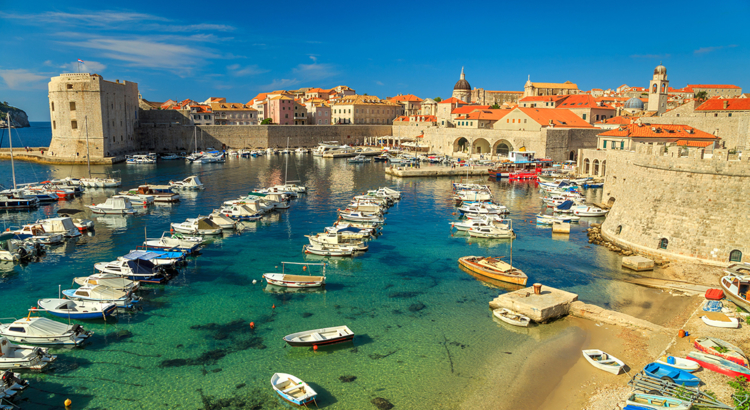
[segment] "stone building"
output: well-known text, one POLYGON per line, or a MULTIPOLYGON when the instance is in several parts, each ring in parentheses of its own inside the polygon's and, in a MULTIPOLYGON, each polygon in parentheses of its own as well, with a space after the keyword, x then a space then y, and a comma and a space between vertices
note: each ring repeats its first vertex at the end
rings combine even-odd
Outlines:
POLYGON ((448 98, 450 99, 440 101, 437 105, 437 117, 439 125, 443 127, 453 127, 452 118, 452 112, 457 108, 468 104, 465 101, 458 99, 455 97, 448 98))
POLYGON ((386 100, 382 100, 376 96, 358 95, 349 95, 343 97, 331 104, 332 123, 337 124, 391 124, 395 118, 403 114, 403 105, 386 100))
POLYGON ((220 102, 216 103, 209 103, 214 116, 215 125, 256 125, 258 122, 258 115, 257 111, 249 105, 238 103, 233 103, 220 102))
POLYGON ((598 139, 597 148, 604 150, 625 150, 629 151, 634 150, 637 144, 644 143, 654 144, 658 143, 662 144, 675 143, 678 145, 688 146, 688 142, 692 142, 691 146, 700 146, 703 148, 716 144, 721 139, 713 135, 686 125, 679 124, 659 125, 652 126, 644 123, 640 120, 636 120, 634 123, 623 125, 617 128, 606 131, 598 135, 598 139))
POLYGON ((267 118, 270 118, 273 124, 280 125, 294 125, 294 108, 295 102, 293 98, 285 94, 282 94, 271 97, 267 99, 267 118))
POLYGON ((652 80, 650 81, 648 93, 648 101, 647 110, 651 112, 655 112, 658 114, 662 114, 667 110, 668 90, 669 82, 667 78, 667 69, 662 65, 660 65, 655 68, 652 80))
POLYGON ((530 76, 525 84, 523 97, 536 96, 561 95, 579 94, 580 92, 576 84, 569 81, 562 83, 550 83, 530 82, 530 76))
POLYGON ((421 108, 419 114, 422 115, 426 115, 437 116, 437 105, 438 103, 434 100, 430 98, 427 98, 421 102, 421 108))
POLYGON ((694 94, 701 92, 706 92, 708 98, 716 97, 731 98, 741 97, 742 93, 742 88, 735 85, 707 84, 688 84, 686 88, 690 90, 694 94))
POLYGON ((407 116, 418 115, 420 114, 422 99, 412 94, 403 95, 399 95, 395 96, 396 97, 387 98, 389 101, 403 105, 403 115, 407 116))
POLYGON ((313 125, 331 125, 331 109, 327 102, 326 102, 321 99, 311 99, 304 102, 307 112, 307 116, 308 124, 313 125))
POLYGON ((51 79, 48 85, 49 106, 52 125, 52 140, 47 155, 73 159, 85 159, 87 154, 87 135, 88 137, 88 148, 91 158, 103 158, 129 153, 133 144, 134 133, 139 121, 139 96, 137 84, 132 82, 106 81, 99 74, 76 73, 74 74, 62 74, 51 79))
POLYGON ((471 92, 470 101, 480 105, 490 105, 488 106, 496 105, 501 106, 506 103, 509 104, 518 104, 519 99, 522 98, 524 93, 521 91, 497 91, 483 90, 485 89, 475 87, 471 92))
POLYGON ((469 103, 471 102, 471 86, 465 78, 464 70, 462 66, 460 78, 455 85, 452 94, 452 98, 453 98, 469 103))

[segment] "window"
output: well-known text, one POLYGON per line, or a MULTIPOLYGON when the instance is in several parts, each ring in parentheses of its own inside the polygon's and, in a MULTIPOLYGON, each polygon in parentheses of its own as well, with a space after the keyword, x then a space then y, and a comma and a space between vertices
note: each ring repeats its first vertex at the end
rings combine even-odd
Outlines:
POLYGON ((288 118, 288 114, 285 114, 285 118, 288 118))
POLYGON ((10 327, 8 330, 12 332, 23 333, 25 333, 25 329, 22 327, 10 327))
POLYGON ((69 103, 70 109, 70 111, 74 111, 76 110, 76 106, 75 102, 70 101, 72 102, 69 103))
POLYGON ((662 238, 659 243, 659 249, 663 249, 666 250, 668 245, 668 241, 666 238, 662 238))
POLYGON ((582 117, 583 120, 586 120, 586 114, 583 114, 582 117))
POLYGON ((622 150, 624 150, 624 141, 621 141, 620 148, 622 150))
POLYGON ((524 124, 527 123, 527 119, 524 119, 524 124))
POLYGON ((54 108, 54 102, 51 102, 51 111, 52 111, 56 110, 54 108))
POLYGON ((71 123, 71 128, 73 129, 77 129, 77 122, 76 120, 72 120, 71 123))
POLYGON ((729 262, 741 262, 742 260, 742 252, 738 250, 734 250, 730 252, 729 262))
POLYGON ((622 225, 619 225, 616 230, 616 234, 620 235, 619 234, 621 233, 622 229, 622 225))
POLYGON ((53 129, 56 129, 56 122, 54 121, 52 121, 52 125, 53 129))
POLYGON ((732 115, 732 113, 728 113, 728 117, 731 117, 732 115))
POLYGON ((714 117, 718 117, 718 113, 716 113, 715 112, 714 117))
POLYGON ((73 85, 71 84, 67 84, 67 89, 73 89, 73 85))
POLYGON ((603 148, 606 149, 607 147, 607 140, 603 140, 603 148))

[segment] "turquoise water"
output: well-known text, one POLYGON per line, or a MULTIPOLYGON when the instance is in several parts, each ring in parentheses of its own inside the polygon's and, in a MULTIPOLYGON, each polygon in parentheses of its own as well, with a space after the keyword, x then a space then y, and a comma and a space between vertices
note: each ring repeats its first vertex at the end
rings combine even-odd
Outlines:
MULTIPOLYGON (((261 222, 246 224, 244 232, 214 240, 168 285, 145 285, 141 311, 120 314, 107 322, 81 323, 96 334, 83 349, 55 349, 59 360, 44 374, 28 374, 33 384, 18 403, 25 409, 49 409, 70 398, 74 409, 153 409, 276 408, 289 407, 274 396, 269 381, 274 372, 291 373, 310 383, 319 393, 318 406, 331 409, 377 408, 370 401, 382 397, 399 408, 455 408, 479 380, 486 357, 499 351, 507 352, 508 380, 497 380, 499 386, 510 382, 525 357, 564 328, 558 323, 533 330, 534 334, 516 331, 492 320, 486 304, 504 290, 460 271, 456 259, 469 254, 509 256, 509 241, 475 240, 450 232, 449 222, 456 219, 449 179, 393 179, 384 175, 382 163, 351 165, 342 160, 314 158, 310 155, 290 155, 289 179, 300 179, 310 192, 292 203, 291 209, 261 222), (402 199, 387 212, 383 235, 370 243, 370 251, 352 259, 330 260, 325 291, 276 293, 267 290, 260 275, 280 269, 280 261, 318 261, 301 253, 307 234, 319 232, 335 220, 337 208, 344 207, 353 195, 381 186, 390 186, 403 192, 402 199), (311 349, 287 347, 281 337, 292 332, 338 325, 347 325, 357 334, 352 344, 311 349)), ((258 187, 283 182, 284 156, 231 160, 224 164, 192 165, 179 161, 164 161, 155 166, 92 167, 94 172, 120 171, 124 188, 198 175, 208 189, 187 195, 180 204, 147 208, 130 217, 101 217, 86 213, 96 224, 95 234, 50 250, 40 261, 22 265, 0 265, 0 292, 3 302, 1 317, 21 317, 40 298, 57 296, 58 286, 69 287, 73 277, 93 272, 93 263, 112 260, 141 244, 146 229, 149 237, 157 237, 174 221, 209 213, 221 203, 258 187)), ((529 275, 530 281, 578 292, 582 300, 608 307, 617 297, 609 283, 622 275, 614 255, 586 243, 586 220, 568 236, 553 239, 550 230, 528 222, 542 207, 533 183, 489 182, 498 200, 510 208, 518 238, 513 245, 513 263, 529 275)), ((86 167, 16 163, 19 182, 85 175, 86 167)), ((0 214, 3 228, 55 214, 58 204, 30 213, 0 214)), ((61 206, 83 209, 86 204, 102 201, 114 191, 94 190, 61 206)), ((9 184, 10 163, 1 162, 0 183, 9 184)))

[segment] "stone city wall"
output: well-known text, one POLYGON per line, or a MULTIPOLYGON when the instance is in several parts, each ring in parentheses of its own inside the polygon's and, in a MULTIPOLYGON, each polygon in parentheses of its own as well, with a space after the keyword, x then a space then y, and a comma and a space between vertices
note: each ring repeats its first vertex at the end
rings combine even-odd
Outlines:
POLYGON ((221 149, 223 145, 230 148, 253 148, 286 147, 288 137, 290 147, 313 147, 324 141, 338 141, 344 144, 356 144, 363 143, 365 137, 389 136, 393 133, 390 125, 325 125, 306 126, 260 125, 239 126, 235 125, 187 126, 165 123, 141 124, 137 131, 138 137, 134 151, 154 151, 159 152, 182 151, 192 151, 195 147, 195 139, 199 149, 212 148, 221 149))
MULTIPOLYGON (((730 252, 737 250, 742 252, 742 261, 750 262, 750 203, 750 162, 747 157, 741 161, 728 161, 727 150, 715 150, 712 159, 702 159, 702 150, 690 150, 688 157, 680 156, 680 147, 671 147, 666 154, 663 145, 639 144, 635 152, 621 151, 606 151, 607 168, 602 202, 611 204, 612 208, 602 226, 602 237, 618 245, 653 258, 700 260, 706 263, 725 265, 729 263, 730 252), (662 238, 667 240, 666 249, 659 249, 662 238)), ((592 157, 598 154, 584 151, 582 155, 592 157)))

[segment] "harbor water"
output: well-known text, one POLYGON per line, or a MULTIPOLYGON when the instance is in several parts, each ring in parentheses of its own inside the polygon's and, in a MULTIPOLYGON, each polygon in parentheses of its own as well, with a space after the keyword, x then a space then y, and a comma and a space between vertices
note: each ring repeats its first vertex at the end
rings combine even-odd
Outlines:
MULTIPOLYGON (((501 284, 485 282, 458 269, 457 258, 468 255, 511 257, 509 240, 476 240, 450 230, 450 222, 458 219, 449 178, 399 179, 385 176, 382 163, 356 164, 304 154, 288 155, 288 178, 308 187, 308 193, 293 201, 290 209, 244 226, 244 230, 211 241, 168 285, 144 285, 140 307, 134 312, 121 312, 107 321, 77 322, 96 333, 83 348, 52 349, 59 359, 44 373, 26 373, 31 385, 18 402, 23 409, 61 408, 64 399, 72 399, 74 409, 152 409, 291 408, 272 393, 270 378, 276 371, 293 374, 308 382, 319 394, 316 404, 327 409, 369 409, 386 400, 398 408, 456 408, 483 384, 489 357, 502 353, 503 376, 493 382, 499 390, 511 385, 525 359, 567 330, 564 321, 519 331, 493 319, 487 302, 508 289, 501 284), (352 196, 386 185, 402 192, 402 199, 389 209, 381 236, 369 243, 370 251, 350 259, 310 257, 301 252, 308 235, 331 225, 352 196), (328 262, 326 289, 318 291, 292 291, 269 287, 260 279, 263 273, 280 271, 282 262, 328 262), (307 329, 348 325, 356 335, 352 343, 318 348, 291 348, 282 341, 282 336, 307 329)), ((39 261, 18 265, 0 264, 1 317, 23 317, 39 298, 58 297, 58 288, 69 289, 74 278, 92 273, 95 262, 111 261, 142 244, 144 237, 159 237, 174 222, 209 213, 224 201, 246 194, 253 189, 284 182, 287 156, 275 155, 256 158, 232 158, 223 164, 192 165, 183 161, 161 161, 156 165, 91 166, 94 173, 119 175, 124 188, 198 175, 207 188, 203 191, 185 193, 180 203, 139 208, 136 216, 95 216, 84 205, 102 202, 116 190, 87 190, 81 197, 31 211, 0 214, 4 229, 55 215, 58 208, 81 208, 96 224, 95 233, 50 249, 39 261)), ((585 231, 590 219, 573 226, 570 235, 553 236, 550 228, 537 227, 533 217, 543 208, 536 184, 489 181, 497 201, 508 207, 518 237, 513 243, 513 264, 528 274, 530 284, 536 282, 578 293, 581 300, 615 310, 624 285, 615 280, 623 275, 615 255, 588 244, 585 231)), ((18 183, 87 175, 86 166, 63 166, 16 162, 18 183)), ((10 161, 0 162, 0 183, 11 185, 10 161)), ((600 193, 591 189, 587 194, 593 201, 600 193)))

